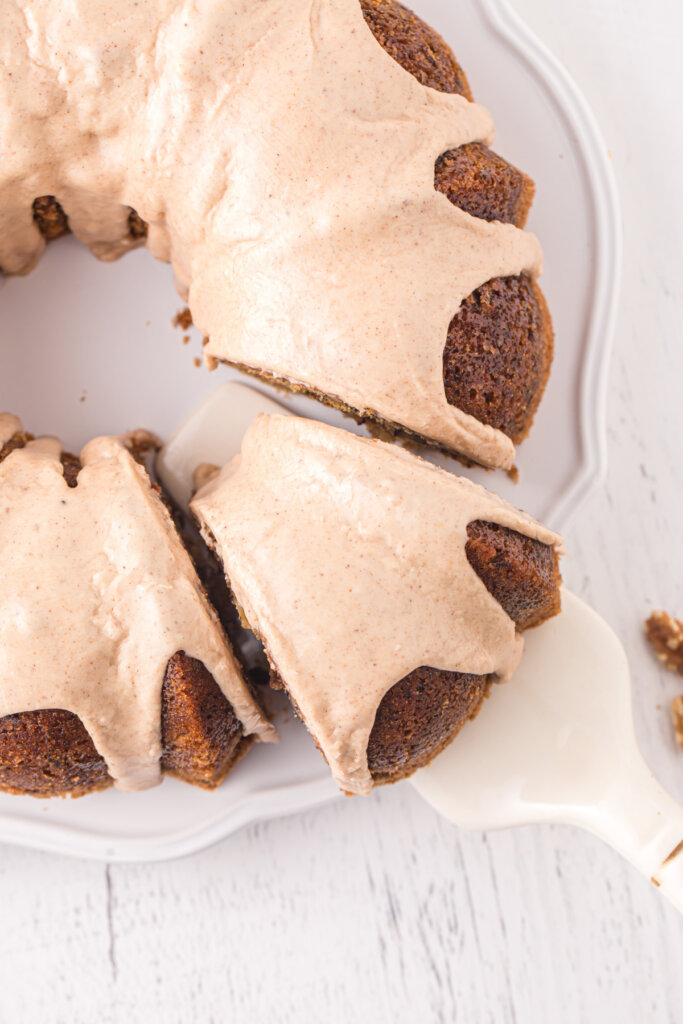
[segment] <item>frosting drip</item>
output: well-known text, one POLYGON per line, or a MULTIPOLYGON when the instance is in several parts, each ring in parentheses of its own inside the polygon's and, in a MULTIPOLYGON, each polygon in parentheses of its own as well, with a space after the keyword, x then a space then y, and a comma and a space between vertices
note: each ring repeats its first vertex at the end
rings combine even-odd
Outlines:
POLYGON ((5 413, 0 413, 0 449, 16 434, 21 432, 22 426, 20 420, 11 414, 5 413))
MULTIPOLYGON (((161 728, 161 691, 168 660, 180 650, 203 663, 232 705, 245 731, 268 741, 277 737, 250 694, 215 615, 202 591, 194 567, 144 469, 136 463, 120 438, 102 437, 91 441, 82 451, 77 487, 67 487, 60 460, 61 445, 55 438, 40 438, 11 453, 0 464, 0 709, 0 716, 41 709, 61 708, 79 715, 119 789, 142 789, 160 782, 161 728)), ((0 416, 0 440, 12 418, 0 416)))
POLYGON ((197 494, 190 505, 208 542, 215 545, 236 599, 260 637, 343 790, 366 793, 373 783, 367 766, 367 746, 378 705, 391 686, 419 666, 507 678, 514 671, 524 644, 513 623, 470 566, 465 551, 468 523, 480 519, 505 526, 560 549, 560 537, 480 486, 446 472, 396 446, 370 441, 313 421, 281 416, 260 416, 245 435, 242 452, 197 494))
POLYGON ((75 234, 106 260, 139 243, 128 234, 129 206, 149 222, 147 245, 157 258, 172 261, 178 286, 188 297, 194 322, 209 339, 205 358, 244 364, 324 393, 360 411, 369 411, 486 464, 510 467, 514 457, 513 443, 502 433, 446 403, 441 365, 449 322, 465 297, 490 278, 540 270, 540 248, 534 236, 509 225, 481 221, 459 210, 433 188, 434 162, 442 152, 473 140, 491 141, 494 124, 483 107, 424 87, 384 53, 365 24, 358 0, 181 0, 117 1, 114 17, 108 0, 76 0, 60 6, 48 0, 25 0, 0 7, 0 265, 7 272, 25 272, 45 245, 31 216, 35 196, 56 195, 75 234))

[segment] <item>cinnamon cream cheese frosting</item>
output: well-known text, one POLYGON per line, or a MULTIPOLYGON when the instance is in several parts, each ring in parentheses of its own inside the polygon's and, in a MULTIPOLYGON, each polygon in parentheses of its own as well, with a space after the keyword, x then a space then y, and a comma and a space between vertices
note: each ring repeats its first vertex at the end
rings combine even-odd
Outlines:
POLYGON ((396 446, 360 438, 320 423, 286 416, 260 416, 246 432, 241 453, 197 493, 191 505, 207 542, 216 548, 236 600, 253 629, 262 637, 271 660, 344 791, 365 794, 373 785, 367 762, 368 741, 381 699, 394 684, 419 666, 508 679, 520 659, 523 642, 514 624, 471 567, 466 556, 467 524, 477 519, 499 524, 560 549, 562 539, 523 513, 474 483, 446 472, 396 446))
MULTIPOLYGON (((276 738, 249 691, 163 503, 120 437, 99 437, 84 447, 76 487, 69 487, 64 479, 59 440, 44 436, 9 454, 0 466, 0 715, 60 707, 79 716, 119 789, 142 789, 160 782, 161 728, 161 692, 168 660, 180 650, 204 664, 232 706, 245 731, 267 741, 276 738)), ((14 417, 0 416, 0 447, 21 425, 14 417)))
POLYGON ((447 404, 441 363, 449 325, 462 300, 490 278, 539 272, 542 254, 535 237, 508 224, 488 223, 459 210, 434 189, 434 165, 439 154, 473 140, 491 142, 494 124, 486 110, 462 97, 430 90, 400 68, 372 37, 357 0, 115 0, 20 0, 0 5, 0 266, 8 273, 24 273, 36 262, 44 243, 31 215, 34 197, 52 194, 61 203, 73 232, 101 258, 110 260, 137 243, 128 230, 130 207, 148 223, 147 245, 156 257, 172 262, 180 291, 187 296, 195 325, 208 337, 207 362, 228 361, 300 385, 361 413, 371 413, 488 465, 510 467, 515 456, 512 442, 500 431, 447 404))
POLYGON ((22 428, 21 421, 16 417, 11 414, 5 413, 0 413, 0 450, 14 436, 18 433, 20 433, 22 428))

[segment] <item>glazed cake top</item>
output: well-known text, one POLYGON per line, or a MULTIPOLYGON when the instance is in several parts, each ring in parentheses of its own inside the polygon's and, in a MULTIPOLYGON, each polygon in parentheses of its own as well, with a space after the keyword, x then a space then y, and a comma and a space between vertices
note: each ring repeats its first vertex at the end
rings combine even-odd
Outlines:
MULTIPOLYGON (((161 692, 168 660, 179 650, 204 663, 234 709, 245 731, 266 740, 277 738, 253 698, 165 507, 121 438, 98 437, 83 448, 77 486, 67 486, 60 459, 62 447, 56 438, 42 437, 14 451, 0 463, 0 707, 0 717, 25 711, 59 708, 78 714, 119 789, 143 789, 160 781, 161 729, 161 692)), ((22 427, 16 417, 0 416, 0 448, 22 427)))
POLYGON ((130 206, 149 224, 147 244, 156 257, 172 261, 179 288, 187 295, 195 324, 208 338, 207 361, 228 360, 292 381, 451 447, 483 464, 510 467, 514 458, 513 444, 503 433, 448 404, 444 390, 442 360, 449 322, 466 296, 493 277, 539 272, 541 255, 536 237, 511 225, 482 221, 460 210, 434 189, 434 165, 439 154, 473 140, 491 141, 494 126, 486 110, 460 96, 440 93, 421 85, 381 48, 365 23, 358 0, 148 0, 23 1, 0 6, 0 266, 9 273, 29 270, 45 244, 31 216, 35 196, 56 195, 75 234, 103 258, 113 258, 135 243, 127 230, 130 206))
POLYGON ((246 433, 241 453, 199 491, 190 505, 208 542, 216 548, 229 583, 252 628, 260 635, 272 660, 341 787, 348 792, 366 793, 373 785, 367 762, 367 747, 377 709, 386 691, 419 666, 508 678, 518 663, 523 642, 514 624, 471 567, 466 555, 467 524, 478 519, 499 524, 560 549, 560 537, 483 488, 446 472, 396 446, 361 438, 317 422, 286 416, 260 416, 246 433))

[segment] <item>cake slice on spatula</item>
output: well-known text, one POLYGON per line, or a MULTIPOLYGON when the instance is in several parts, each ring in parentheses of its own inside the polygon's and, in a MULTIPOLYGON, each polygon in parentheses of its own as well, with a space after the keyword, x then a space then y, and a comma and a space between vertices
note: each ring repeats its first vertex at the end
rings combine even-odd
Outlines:
POLYGON ((271 665, 273 685, 284 687, 324 755, 340 787, 348 793, 366 793, 376 784, 400 780, 430 761, 480 709, 494 682, 510 678, 522 652, 521 632, 559 611, 558 536, 483 488, 443 470, 395 446, 371 440, 311 420, 274 415, 258 417, 246 433, 240 453, 200 489, 190 505, 206 541, 216 552, 242 617, 262 640, 271 665))

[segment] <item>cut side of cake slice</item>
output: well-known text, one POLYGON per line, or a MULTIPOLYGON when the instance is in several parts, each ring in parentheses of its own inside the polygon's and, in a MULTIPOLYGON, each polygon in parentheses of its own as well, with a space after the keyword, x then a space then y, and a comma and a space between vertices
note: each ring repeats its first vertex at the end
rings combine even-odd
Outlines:
POLYGON ((163 772, 208 789, 218 785, 255 739, 272 740, 277 737, 244 677, 159 492, 136 455, 150 439, 141 435, 95 438, 77 457, 64 452, 57 438, 32 438, 14 416, 0 415, 0 546, 4 554, 0 566, 0 790, 37 796, 80 795, 115 784, 120 789, 141 789, 158 783, 163 772))
POLYGON ((246 432, 241 452, 197 492, 190 505, 205 539, 216 554, 243 618, 263 642, 272 668, 272 684, 284 687, 344 792, 365 794, 376 784, 397 781, 429 762, 479 709, 493 682, 510 678, 522 653, 521 632, 560 611, 559 537, 485 489, 442 470, 396 446, 359 437, 311 420, 273 415, 259 417, 246 432))

